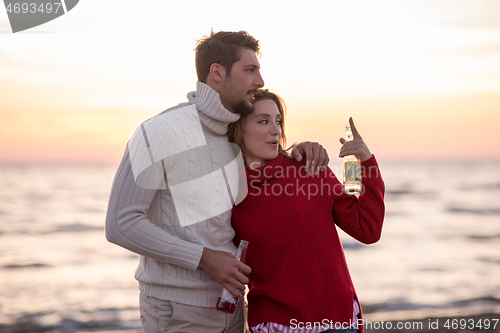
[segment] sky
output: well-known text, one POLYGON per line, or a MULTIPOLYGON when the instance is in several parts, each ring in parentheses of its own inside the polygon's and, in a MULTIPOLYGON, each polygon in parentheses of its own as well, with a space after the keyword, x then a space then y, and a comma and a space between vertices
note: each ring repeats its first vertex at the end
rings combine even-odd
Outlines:
POLYGON ((13 35, 5 9, 0 6, 0 162, 46 162, 119 163, 129 136, 141 122, 170 107, 186 101, 186 93, 195 89, 194 48, 198 39, 214 30, 245 30, 260 40, 262 55, 260 59, 265 86, 283 97, 287 105, 286 133, 289 142, 318 141, 327 149, 332 160, 337 156, 344 130, 350 115, 371 151, 380 159, 390 160, 475 159, 499 159, 500 152, 500 2, 496 0, 400 0, 254 1, 250 3, 229 1, 192 1, 185 3, 160 0, 133 1, 123 0, 81 0, 73 10, 55 20, 13 35))

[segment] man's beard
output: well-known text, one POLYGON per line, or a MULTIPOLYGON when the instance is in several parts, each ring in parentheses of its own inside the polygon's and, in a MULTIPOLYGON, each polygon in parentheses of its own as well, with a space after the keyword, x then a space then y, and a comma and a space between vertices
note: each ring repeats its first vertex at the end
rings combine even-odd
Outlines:
MULTIPOLYGON (((253 104, 246 101, 244 99, 238 102, 236 102, 234 97, 238 95, 238 92, 233 89, 235 89, 232 85, 231 79, 229 75, 226 75, 226 80, 224 83, 224 90, 223 88, 225 98, 225 102, 223 105, 231 106, 231 104, 235 103, 230 110, 230 111, 234 113, 239 114, 244 117, 251 113, 254 109, 253 104)), ((221 98, 221 102, 223 99, 222 94, 220 94, 221 98)))
POLYGON ((253 104, 250 103, 244 100, 240 101, 240 102, 233 106, 233 112, 241 115, 241 117, 244 117, 251 113, 254 109, 253 104))

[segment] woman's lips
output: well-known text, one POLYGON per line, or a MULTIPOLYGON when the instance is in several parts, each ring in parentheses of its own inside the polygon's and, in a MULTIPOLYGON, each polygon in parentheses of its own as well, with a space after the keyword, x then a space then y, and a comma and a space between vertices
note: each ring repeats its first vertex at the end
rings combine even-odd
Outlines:
POLYGON ((272 146, 273 147, 278 147, 279 144, 278 141, 268 141, 270 142, 265 142, 268 144, 272 146))

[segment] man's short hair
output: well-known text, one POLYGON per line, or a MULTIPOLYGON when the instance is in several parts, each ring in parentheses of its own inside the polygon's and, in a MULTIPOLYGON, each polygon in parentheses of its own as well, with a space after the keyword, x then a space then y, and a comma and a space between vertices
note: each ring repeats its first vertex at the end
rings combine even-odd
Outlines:
POLYGON ((260 48, 259 41, 250 35, 245 31, 232 32, 226 31, 222 31, 215 33, 212 30, 209 36, 205 36, 198 40, 195 50, 196 54, 196 68, 198 81, 205 83, 209 74, 211 65, 215 63, 219 64, 225 68, 227 76, 230 76, 233 64, 240 59, 242 48, 252 49, 258 55, 260 55, 260 48))

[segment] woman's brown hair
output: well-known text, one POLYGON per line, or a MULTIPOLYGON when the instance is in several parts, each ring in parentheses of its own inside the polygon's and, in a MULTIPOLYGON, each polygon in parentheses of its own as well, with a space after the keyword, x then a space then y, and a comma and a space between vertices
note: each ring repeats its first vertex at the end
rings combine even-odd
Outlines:
MULTIPOLYGON (((254 94, 255 99, 254 103, 263 100, 271 100, 275 102, 278 108, 279 112, 281 116, 281 121, 280 125, 281 129, 281 136, 279 141, 279 145, 278 152, 288 157, 290 157, 288 150, 293 147, 284 150, 285 145, 286 147, 285 124, 286 106, 284 100, 278 95, 272 92, 267 89, 259 89, 255 95, 254 94)), ((245 130, 246 120, 249 114, 245 115, 242 115, 240 119, 234 123, 230 123, 228 127, 228 133, 227 133, 229 141, 238 145, 241 149, 243 157, 248 156, 248 151, 247 153, 242 141, 245 130)))

